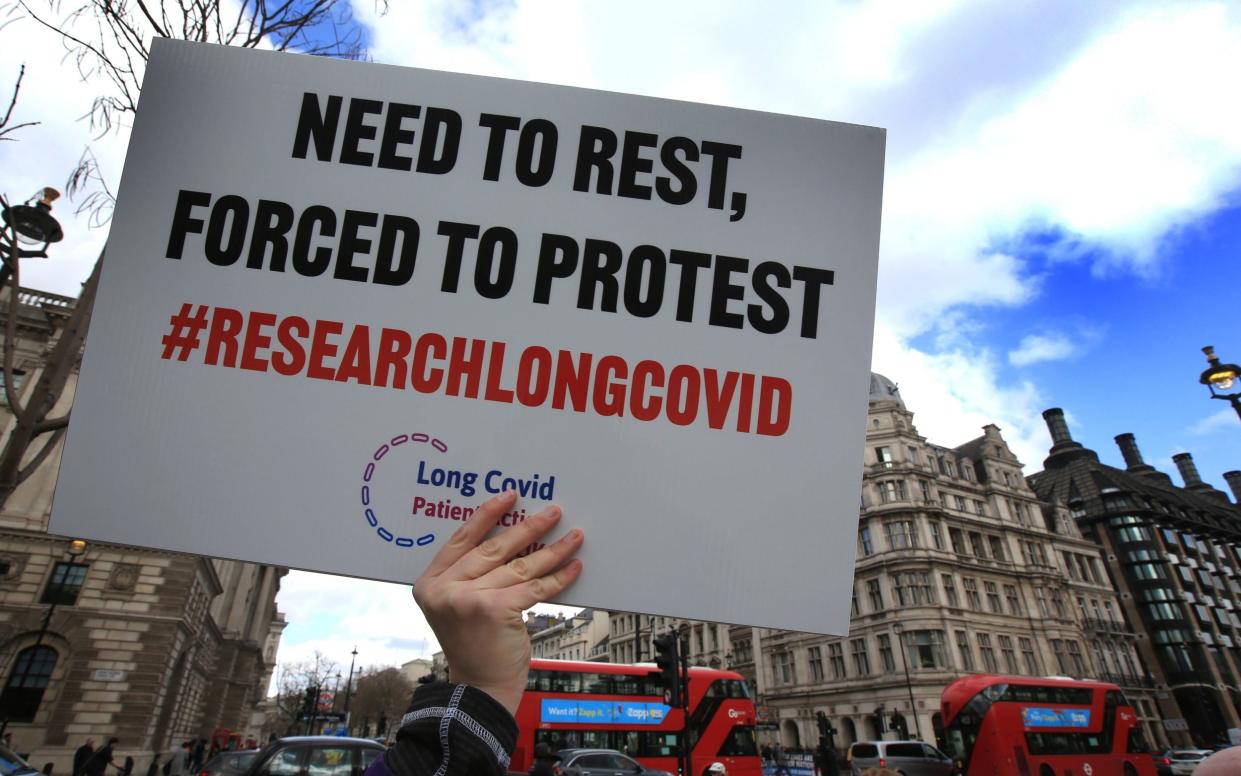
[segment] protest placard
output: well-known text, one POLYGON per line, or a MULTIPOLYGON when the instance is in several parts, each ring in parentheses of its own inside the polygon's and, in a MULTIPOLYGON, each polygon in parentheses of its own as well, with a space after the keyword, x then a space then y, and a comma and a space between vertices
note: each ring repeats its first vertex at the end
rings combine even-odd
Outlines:
POLYGON ((61 534, 394 581, 411 581, 476 504, 506 488, 521 494, 508 526, 554 501, 585 534, 584 573, 562 603, 821 632, 844 632, 848 622, 873 321, 885 134, 871 127, 533 83, 156 40, 134 124, 55 498, 51 529, 61 534))

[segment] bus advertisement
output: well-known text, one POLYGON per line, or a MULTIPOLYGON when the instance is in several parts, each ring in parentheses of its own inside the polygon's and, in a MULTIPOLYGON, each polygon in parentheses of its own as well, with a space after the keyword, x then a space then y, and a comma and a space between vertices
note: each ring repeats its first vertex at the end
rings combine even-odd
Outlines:
POLYGON ((756 711, 743 678, 735 672, 695 667, 689 669, 689 716, 687 721, 681 709, 665 705, 659 670, 652 664, 635 665, 532 659, 527 687, 517 711, 518 737, 510 767, 512 772, 528 771, 536 744, 547 743, 553 751, 576 748, 603 748, 624 752, 649 768, 678 772, 678 735, 684 722, 693 776, 703 775, 714 761, 724 763, 730 776, 762 776, 754 728, 756 711))
POLYGON ((1069 774, 1087 776, 1155 776, 1155 769, 1135 711, 1115 684, 1057 678, 975 675, 957 680, 944 689, 941 699, 945 751, 956 760, 959 772, 967 776, 1005 774, 1020 776, 1058 776, 1069 774))

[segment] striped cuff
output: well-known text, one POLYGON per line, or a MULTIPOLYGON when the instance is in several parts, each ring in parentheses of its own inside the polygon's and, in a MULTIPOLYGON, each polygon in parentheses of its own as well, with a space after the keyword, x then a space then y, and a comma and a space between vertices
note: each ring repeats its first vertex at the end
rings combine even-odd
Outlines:
POLYGON ((394 776, 451 776, 455 774, 505 774, 510 763, 510 754, 516 742, 517 726, 511 714, 488 694, 468 686, 437 682, 417 688, 409 712, 402 718, 397 736, 397 744, 386 754, 387 766, 394 776))

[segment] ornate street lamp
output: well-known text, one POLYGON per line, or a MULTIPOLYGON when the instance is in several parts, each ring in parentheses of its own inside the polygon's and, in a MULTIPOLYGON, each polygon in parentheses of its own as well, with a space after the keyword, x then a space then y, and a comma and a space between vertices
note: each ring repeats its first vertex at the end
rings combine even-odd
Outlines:
MULTIPOLYGON (((59 601, 58 599, 53 599, 43 620, 39 633, 33 646, 40 646, 48 631, 59 601)), ((86 553, 87 547, 87 542, 80 539, 75 539, 70 541, 68 546, 65 551, 71 559, 76 560, 80 558, 86 553)))
POLYGON ((1225 364, 1221 362, 1219 357, 1215 355, 1213 346, 1207 346, 1202 349, 1207 358, 1209 367, 1200 374, 1200 383, 1207 386, 1211 394, 1211 398, 1229 401, 1241 419, 1241 389, 1233 391, 1241 380, 1241 366, 1231 363, 1225 364))
POLYGON ((6 231, 0 241, 3 246, 0 270, 0 289, 8 280, 20 258, 47 258, 47 246, 63 239, 63 230, 58 222, 51 214, 51 203, 61 196, 54 188, 45 187, 23 204, 10 207, 5 200, 0 215, 11 232, 6 231))

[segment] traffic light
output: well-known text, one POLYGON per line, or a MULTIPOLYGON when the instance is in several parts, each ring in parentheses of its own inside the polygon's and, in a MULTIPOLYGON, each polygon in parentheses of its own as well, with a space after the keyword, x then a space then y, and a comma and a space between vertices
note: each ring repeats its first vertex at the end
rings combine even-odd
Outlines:
POLYGON ((314 715, 316 708, 315 708, 318 695, 318 688, 309 685, 304 691, 301 711, 303 715, 310 717, 314 715))
POLYGON ((656 654, 655 662, 660 670, 662 683, 664 688, 664 700, 667 705, 674 707, 682 706, 679 664, 678 644, 679 640, 675 634, 668 633, 655 637, 654 642, 656 654))
POLYGON ((908 739, 907 723, 903 714, 898 711, 893 711, 891 718, 891 726, 894 731, 898 732, 902 739, 908 739))
POLYGON ((885 733, 887 729, 885 723, 884 710, 882 707, 878 707, 873 714, 872 717, 877 734, 881 736, 885 733))

